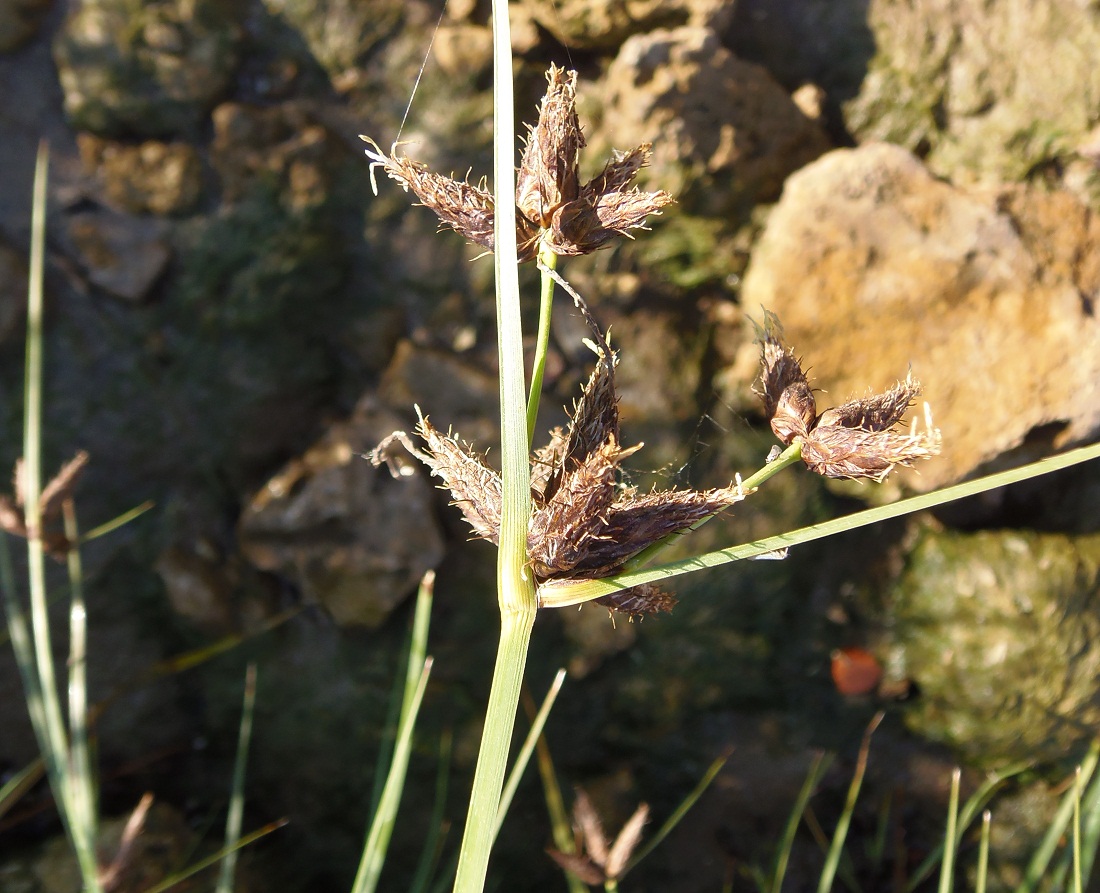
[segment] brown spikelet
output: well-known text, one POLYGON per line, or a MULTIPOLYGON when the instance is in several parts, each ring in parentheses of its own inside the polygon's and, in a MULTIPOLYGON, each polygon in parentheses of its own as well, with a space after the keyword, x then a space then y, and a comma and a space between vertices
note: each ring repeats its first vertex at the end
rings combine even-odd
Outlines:
MULTIPOLYGON (((663 490, 641 495, 620 484, 622 461, 641 448, 620 445, 618 403, 614 380, 615 358, 607 339, 578 295, 576 299, 588 322, 598 361, 576 405, 567 430, 553 429, 549 443, 531 454, 531 515, 528 522, 526 547, 529 567, 540 586, 574 583, 608 577, 623 569, 625 563, 649 548, 744 499, 740 485, 708 490, 663 490)), ((399 443, 440 477, 478 536, 497 544, 501 520, 502 488, 500 476, 468 445, 452 435, 442 435, 422 416, 416 431, 427 445, 423 452, 398 431, 371 453, 373 462, 396 465, 391 447, 399 443)), ((676 598, 647 584, 602 598, 600 602, 614 611, 638 616, 671 610, 676 598)))
MULTIPOLYGON (((548 88, 540 104, 538 122, 529 131, 517 176, 516 196, 518 257, 520 262, 534 260, 542 244, 555 254, 569 256, 592 253, 632 229, 643 227, 647 217, 658 212, 673 200, 666 191, 644 192, 630 187, 639 170, 648 162, 652 151, 649 143, 615 155, 600 174, 581 187, 579 183, 579 155, 585 143, 576 111, 576 73, 551 66, 547 74, 548 88)), ((369 137, 361 137, 373 147, 366 152, 373 166, 378 166, 438 214, 440 220, 476 244, 491 250, 494 246, 494 207, 492 194, 483 184, 476 186, 428 171, 426 167, 405 157, 384 153, 369 137)))
POLYGON ((564 204, 574 200, 579 193, 578 167, 580 151, 585 145, 575 106, 577 74, 551 65, 547 75, 548 89, 540 105, 538 123, 530 130, 517 175, 517 208, 526 219, 540 228, 549 228, 554 212, 564 204))
POLYGON ((660 613, 670 613, 679 600, 675 596, 651 584, 641 584, 597 599, 596 603, 606 607, 612 611, 634 617, 642 617, 660 613))
POLYGON ((443 437, 425 417, 421 417, 416 430, 426 442, 428 449, 425 460, 435 475, 441 478, 476 535, 494 543, 498 542, 499 537, 502 495, 502 486, 499 474, 484 463, 484 458, 458 439, 449 435, 443 437))
POLYGON ((642 803, 623 827, 612 844, 608 843, 602 824, 588 795, 578 787, 575 797, 573 815, 574 836, 577 842, 577 853, 567 853, 551 848, 546 851, 560 867, 573 874, 586 884, 605 886, 618 880, 625 870, 641 838, 641 834, 649 815, 648 804, 642 803))
POLYGON ((577 567, 604 538, 608 514, 616 495, 615 483, 618 466, 622 459, 637 449, 622 450, 612 437, 598 449, 579 462, 562 477, 561 484, 547 504, 534 512, 530 522, 528 537, 528 556, 537 576, 544 578, 568 573, 577 567))
POLYGON ((909 375, 884 393, 850 401, 816 415, 816 402, 799 360, 783 342, 781 328, 775 315, 765 310, 764 326, 757 326, 757 339, 761 346, 761 395, 773 433, 787 446, 799 440, 803 462, 814 472, 832 478, 883 480, 895 467, 912 465, 918 459, 930 458, 940 452, 941 436, 926 411, 926 426, 920 431, 915 425, 909 433, 894 430, 921 391, 921 385, 909 375))
POLYGON ((591 544, 584 559, 575 566, 574 576, 597 578, 614 572, 626 561, 654 543, 682 531, 743 499, 744 495, 740 488, 733 486, 707 491, 683 490, 655 491, 639 497, 627 491, 609 509, 598 539, 591 544))

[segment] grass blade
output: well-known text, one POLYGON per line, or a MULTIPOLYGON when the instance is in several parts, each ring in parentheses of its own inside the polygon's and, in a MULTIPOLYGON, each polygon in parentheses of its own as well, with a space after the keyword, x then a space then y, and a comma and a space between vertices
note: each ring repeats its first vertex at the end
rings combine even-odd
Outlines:
POLYGON ((412 696, 409 713, 402 717, 390 769, 379 805, 370 827, 359 868, 352 889, 352 893, 372 893, 376 888, 396 819, 411 751, 412 739, 416 718, 427 684, 433 659, 427 658, 412 696))
POLYGON ((827 855, 818 886, 818 893, 828 893, 835 878, 849 827, 867 766, 871 737, 884 717, 884 713, 880 711, 872 720, 865 732, 861 744, 855 770, 850 783, 845 806, 839 819, 827 855))
POLYGON ((771 883, 768 888, 773 893, 780 893, 797 830, 809 801, 834 759, 832 755, 819 753, 814 758, 787 822, 778 849, 771 883))
POLYGON ((71 499, 65 499, 62 506, 66 537, 71 545, 67 555, 67 566, 70 585, 70 643, 68 688, 69 700, 69 727, 71 740, 69 762, 71 796, 77 817, 74 821, 83 827, 88 840, 95 841, 97 837, 97 809, 96 782, 91 763, 88 733, 88 713, 86 676, 87 656, 86 642, 87 618, 83 587, 82 563, 78 544, 79 536, 74 504, 71 499))
MULTIPOLYGON (((1037 889, 1065 832, 1074 808, 1074 793, 1071 789, 1064 797, 1044 837, 1028 865, 1023 879, 1016 889, 1016 893, 1031 893, 1037 889)), ((1100 739, 1092 743, 1080 767, 1082 784, 1088 784, 1100 760, 1100 739)))
MULTIPOLYGON (((1030 763, 1017 763, 989 775, 964 805, 960 813, 956 833, 956 845, 966 831, 992 798, 996 791, 1004 782, 1029 768, 1030 763)), ((905 888, 906 893, 911 893, 927 878, 931 875, 933 870, 943 857, 944 846, 941 842, 925 858, 911 876, 905 888)))
POLYGON ((502 793, 494 829, 494 839, 498 835, 503 822, 530 758, 542 733, 547 719, 566 676, 565 669, 559 669, 555 676, 540 708, 535 716, 528 734, 517 756, 502 793))
POLYGON ((231 846, 223 848, 153 886, 143 890, 143 893, 164 893, 174 887, 227 857, 230 852, 236 852, 264 837, 287 824, 288 819, 280 819, 242 837, 231 846))
POLYGON ((428 889, 433 873, 439 862, 449 825, 445 818, 446 802, 448 792, 453 738, 451 731, 447 730, 441 736, 433 807, 416 873, 409 889, 409 893, 421 893, 428 889))
MULTIPOLYGON (((575 844, 572 825, 564 804, 564 800, 557 778, 548 744, 544 735, 540 735, 537 740, 537 763, 550 822, 555 849, 565 853, 575 853, 575 844)), ((566 883, 571 893, 587 893, 588 887, 570 872, 563 872, 566 883)), ((525 704, 529 716, 533 716, 535 712, 533 700, 527 694, 525 704)))
POLYGON ((353 887, 353 893, 365 893, 376 888, 391 836, 405 781, 416 718, 426 687, 432 661, 426 654, 431 608, 434 596, 435 572, 430 570, 424 574, 418 590, 405 677, 405 687, 393 750, 389 768, 367 837, 361 861, 353 887))
POLYGON ((976 884, 975 893, 985 893, 987 884, 990 835, 991 815, 990 810, 985 810, 982 815, 982 822, 977 870, 976 871, 976 884))
POLYGON ((939 893, 950 893, 953 885, 955 853, 957 840, 956 831, 958 821, 959 801, 959 792, 961 780, 961 770, 957 767, 952 774, 949 802, 941 865, 940 878, 938 889, 939 893))
POLYGON ((242 711, 232 782, 232 789, 226 823, 225 836, 226 858, 222 861, 215 893, 232 893, 238 850, 233 847, 240 840, 244 805, 244 783, 246 775, 247 758, 252 729, 256 696, 257 669, 255 662, 249 662, 246 671, 242 711))
POLYGON ((672 831, 707 789, 728 760, 731 754, 727 751, 713 761, 700 780, 657 831, 647 841, 645 845, 638 849, 620 874, 619 879, 624 876, 654 850, 672 831))
POLYGON ((42 777, 45 771, 44 764, 40 756, 34 760, 22 769, 17 771, 0 788, 0 818, 7 813, 27 791, 34 787, 42 777))
POLYGON ((595 580, 544 584, 539 591, 539 602, 542 607, 562 607, 579 604, 636 585, 661 582, 677 576, 777 551, 929 508, 1100 458, 1100 443, 1053 456, 1013 469, 851 514, 840 518, 760 540, 653 567, 595 580))

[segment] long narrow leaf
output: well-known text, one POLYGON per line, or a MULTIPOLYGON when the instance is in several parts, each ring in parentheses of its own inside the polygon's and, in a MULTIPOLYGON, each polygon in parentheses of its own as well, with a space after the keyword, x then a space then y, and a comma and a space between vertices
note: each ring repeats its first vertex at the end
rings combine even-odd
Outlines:
POLYGON ((845 805, 833 836, 819 882, 818 893, 827 893, 831 890, 843 850, 845 841, 867 766, 871 737, 885 715, 880 711, 872 720, 863 736, 855 770, 850 783, 845 805))
POLYGON ((0 817, 6 814, 24 794, 28 792, 42 777, 45 771, 44 764, 40 756, 20 770, 14 773, 0 788, 0 817))
POLYGON ((96 785, 89 748, 86 669, 87 665, 87 615, 83 589, 83 574, 79 545, 79 534, 74 506, 71 499, 66 499, 62 505, 66 538, 71 545, 67 555, 67 564, 70 587, 70 642, 68 691, 69 697, 69 727, 71 739, 71 750, 69 759, 70 789, 76 815, 74 821, 83 829, 82 836, 89 841, 96 841, 98 828, 96 785))
POLYGON ((657 583, 685 574, 786 549, 837 534, 933 507, 1100 458, 1100 443, 1046 458, 1030 464, 860 512, 764 539, 645 569, 590 581, 553 583, 540 587, 539 600, 542 607, 563 607, 578 604, 643 583, 657 583))
MULTIPOLYGON (((1044 876, 1067 828, 1074 808, 1074 793, 1071 789, 1064 797, 1044 837, 1028 865, 1023 879, 1016 889, 1016 893, 1031 893, 1037 889, 1040 882, 1044 876)), ((1100 738, 1092 743, 1080 767, 1082 783, 1087 785, 1092 777, 1100 760, 1100 738)))
MULTIPOLYGON (((552 756, 545 735, 539 735, 537 742, 537 763, 545 801, 551 825, 551 831, 555 848, 564 853, 575 853, 575 844, 572 825, 564 804, 564 800, 554 767, 552 756)), ((563 873, 565 881, 571 893, 587 893, 588 887, 569 871, 563 873)), ((535 710, 533 699, 526 695, 525 706, 529 716, 534 716, 535 710)))
POLYGON ((953 887, 955 855, 957 841, 956 832, 958 818, 959 798, 959 791, 961 780, 961 770, 957 767, 952 774, 951 784, 940 874, 939 893, 950 893, 953 887))
POLYGON ((453 734, 448 730, 441 736, 433 807, 416 873, 410 885, 408 893, 422 893, 427 890, 434 871, 439 861, 449 824, 445 819, 446 802, 449 785, 453 734))
POLYGON ((714 760, 696 785, 682 801, 656 832, 648 839, 645 845, 639 848, 619 875, 620 879, 624 876, 654 850, 674 829, 707 789, 728 760, 731 753, 726 752, 714 760))
POLYGON ((390 769, 380 802, 369 831, 362 858, 352 889, 352 893, 372 893, 376 888, 396 819, 411 751, 412 738, 417 714, 425 691, 433 659, 427 658, 414 691, 409 712, 400 725, 390 769))
POLYGON ((228 856, 230 852, 236 852, 277 830, 287 824, 288 819, 280 819, 242 837, 230 847, 225 847, 179 872, 174 874, 153 886, 144 890, 143 893, 164 893, 191 877, 209 868, 228 856))
POLYGON ((775 865, 770 886, 771 893, 780 893, 797 830, 809 801, 834 759, 832 755, 819 753, 814 758, 787 822, 777 852, 775 865))
POLYGON ((991 812, 987 810, 982 813, 982 822, 979 849, 978 863, 976 873, 976 884, 975 893, 985 893, 987 885, 991 819, 991 812))
POLYGON ((519 752, 502 792, 494 829, 494 838, 499 832, 531 756, 541 735, 547 719, 567 674, 564 669, 558 669, 541 706, 532 722, 531 727, 519 752))
MULTIPOLYGON (((960 812, 956 832, 956 844, 962 836, 990 801, 998 788, 1008 780, 1029 768, 1031 763, 1017 763, 989 775, 964 805, 960 812)), ((943 857, 944 846, 941 842, 925 857, 909 879, 905 889, 906 893, 912 893, 926 879, 931 875, 935 867, 943 857)))
POLYGON ((230 801, 226 823, 225 840, 226 858, 222 861, 215 893, 230 893, 233 889, 238 850, 232 847, 240 840, 244 805, 244 784, 246 775, 247 759, 252 729, 256 695, 257 668, 253 661, 247 665, 237 750, 235 757, 230 801))

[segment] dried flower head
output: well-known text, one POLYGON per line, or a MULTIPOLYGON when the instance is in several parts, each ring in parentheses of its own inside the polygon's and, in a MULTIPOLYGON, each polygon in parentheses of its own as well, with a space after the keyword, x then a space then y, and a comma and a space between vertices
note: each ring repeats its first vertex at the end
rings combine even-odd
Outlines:
POLYGON ((643 827, 648 819, 649 809, 647 804, 641 803, 620 831, 613 843, 609 843, 603 830, 601 821, 586 793, 578 787, 574 804, 574 824, 575 852, 567 853, 551 848, 546 851, 559 866, 573 874, 586 884, 603 886, 620 878, 640 840, 643 827))
MULTIPOLYGON (((643 226, 647 217, 673 201, 667 191, 645 192, 629 188, 640 169, 648 163, 652 149, 649 143, 615 155, 598 176, 582 186, 579 180, 579 155, 585 143, 576 111, 576 74, 552 65, 547 74, 548 87, 539 109, 538 123, 530 129, 516 179, 517 239, 520 262, 534 260, 543 244, 556 255, 585 255, 607 245, 614 237, 643 226)), ((373 147, 365 152, 371 161, 418 198, 446 224, 477 245, 494 250, 494 199, 483 180, 476 185, 431 172, 424 166, 392 151, 387 155, 368 137, 361 137, 373 147)))
POLYGON ((939 454, 942 434, 933 425, 926 405, 924 430, 919 430, 916 423, 906 432, 894 430, 921 391, 920 383, 909 375, 886 392, 851 401, 817 414, 816 401, 800 362, 784 343, 780 325, 774 314, 765 311, 764 325, 757 328, 757 339, 761 346, 761 395, 772 431, 787 446, 799 440, 803 462, 814 472, 828 477, 839 478, 882 480, 897 466, 911 466, 915 461, 939 454))
MULTIPOLYGON (((16 462, 13 478, 13 498, 0 493, 0 529, 12 535, 25 538, 41 535, 46 550, 51 556, 59 559, 63 558, 72 545, 63 532, 52 527, 39 531, 35 531, 33 519, 28 519, 24 510, 27 494, 25 464, 21 458, 16 462)), ((56 476, 47 483, 39 495, 39 515, 43 525, 49 525, 61 518, 63 503, 72 497, 73 490, 90 457, 86 452, 80 451, 60 469, 56 476)))
MULTIPOLYGON (((532 453, 532 509, 527 538, 528 560, 538 583, 598 579, 616 574, 626 562, 650 546, 690 527, 741 500, 744 494, 738 485, 708 490, 657 490, 642 494, 621 484, 621 463, 641 446, 623 447, 620 442, 618 404, 614 381, 615 355, 589 315, 598 362, 579 400, 575 404, 568 430, 555 429, 548 444, 532 453)), ((452 434, 442 434, 422 415, 416 430, 427 447, 421 451, 400 431, 386 440, 372 455, 376 464, 387 461, 393 444, 400 443, 440 477, 477 536, 497 544, 500 526, 502 487, 500 477, 471 447, 452 434)), ((675 598, 651 585, 640 585, 596 600, 610 609, 633 616, 671 610, 675 598)))

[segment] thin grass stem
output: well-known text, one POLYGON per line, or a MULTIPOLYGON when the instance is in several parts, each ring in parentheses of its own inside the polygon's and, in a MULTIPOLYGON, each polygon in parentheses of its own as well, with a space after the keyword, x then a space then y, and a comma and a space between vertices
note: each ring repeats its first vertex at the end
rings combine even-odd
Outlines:
POLYGON ((552 582, 539 588, 540 607, 562 607, 580 604, 636 585, 666 581, 677 576, 774 552, 905 515, 1073 466, 1100 457, 1100 443, 1046 458, 1024 466, 866 510, 836 519, 752 542, 715 551, 651 568, 622 573, 597 580, 552 582))
POLYGON ((96 784, 89 747, 87 685, 87 617, 83 586, 82 562, 78 544, 79 533, 74 504, 71 499, 65 499, 62 505, 65 535, 70 545, 66 558, 70 587, 70 641, 68 675, 68 713, 71 742, 69 757, 69 778, 72 799, 77 816, 75 822, 85 829, 86 839, 95 842, 97 835, 97 807, 96 784))
POLYGON ((414 689, 409 712, 400 724, 392 761, 383 793, 369 831, 362 858, 352 889, 352 893, 371 893, 376 889, 395 822, 410 756, 415 720, 426 689, 433 659, 427 657, 422 666, 422 671, 414 689))
POLYGON ((1082 868, 1081 851, 1082 839, 1081 816, 1082 783, 1080 767, 1075 771, 1074 784, 1074 794, 1073 833, 1072 843, 1073 849, 1073 868, 1074 888, 1075 893, 1082 893, 1082 868))
MULTIPOLYGON (((1063 798, 1047 831, 1027 866, 1023 879, 1016 889, 1016 893, 1030 893, 1037 890, 1061 841, 1074 809, 1072 789, 1063 798)), ((1100 739, 1094 740, 1080 766, 1081 776, 1084 784, 1088 784, 1092 777, 1100 760, 1100 739)), ((1100 788, 1100 779, 1096 787, 1100 788)))
POLYGON ((247 760, 252 730, 256 698, 257 668, 255 662, 249 662, 246 670, 241 719, 231 787, 231 793, 225 831, 225 847, 227 854, 220 867, 216 893, 229 893, 233 890, 238 851, 233 846, 240 840, 244 807, 244 785, 246 776, 247 760))
POLYGON ((661 826, 647 841, 645 845, 638 848, 627 864, 617 877, 622 878, 645 858, 669 835, 708 788, 730 757, 730 752, 727 751, 713 761, 699 781, 661 826))
POLYGON ((982 821, 979 845, 979 852, 976 873, 976 882, 975 893, 985 893, 987 885, 991 821, 991 813, 988 809, 982 813, 982 821))
POLYGON ((242 837, 232 846, 223 848, 152 886, 143 890, 143 893, 163 893, 181 884, 182 882, 216 864, 231 852, 238 851, 288 824, 288 820, 284 818, 270 823, 242 837))
MULTIPOLYGON (((955 840, 959 840, 992 798, 996 791, 1004 782, 1029 768, 1031 763, 1016 763, 989 775, 965 803, 960 811, 955 840)), ((944 848, 942 843, 937 845, 925 858, 913 873, 905 887, 905 893, 912 893, 932 872, 943 856, 944 848)))
POLYGON ((880 712, 871 721, 863 736, 855 769, 849 787, 845 805, 832 838, 819 881, 818 893, 828 893, 832 886, 842 854, 847 834, 865 773, 868 761, 871 737, 884 717, 884 713, 880 712))
POLYGON ((403 693, 393 749, 385 779, 364 848, 360 865, 353 888, 353 893, 366 893, 376 888, 391 837, 405 781, 416 718, 423 696, 431 666, 431 658, 427 657, 427 642, 434 592, 435 572, 430 570, 424 574, 418 589, 405 676, 405 689, 403 693))
POLYGON ((556 267, 557 255, 543 246, 539 254, 539 268, 541 272, 540 310, 527 411, 528 444, 533 443, 544 378, 549 341, 554 289, 552 273, 556 267))
POLYGON ((961 770, 957 768, 952 772, 947 818, 943 848, 943 855, 938 889, 939 893, 949 893, 953 887, 955 852, 957 843, 956 832, 958 822, 959 802, 959 792, 961 780, 961 770))
POLYGON ((531 727, 521 747, 503 790, 498 809, 493 837, 498 835, 514 796, 531 756, 542 733, 551 710, 560 691, 566 675, 565 669, 558 669, 542 704, 532 722, 531 727))
POLYGON ((833 761, 833 756, 825 753, 817 753, 814 758, 787 822, 779 844, 771 883, 769 887, 771 893, 780 893, 798 827, 811 797, 833 761))
POLYGON ((409 887, 409 893, 422 893, 427 890, 440 859, 449 824, 445 818, 447 795, 449 787, 451 756, 453 741, 453 735, 448 728, 442 734, 440 740, 433 807, 416 873, 409 887))
POLYGON ((500 375, 502 494, 497 573, 498 601, 501 612, 501 633, 454 887, 460 893, 480 893, 484 885, 530 641, 537 605, 533 577, 527 573, 526 540, 530 509, 530 474, 517 261, 514 154, 515 146, 511 43, 507 2, 495 0, 492 5, 494 61, 494 212, 498 350, 500 375))

